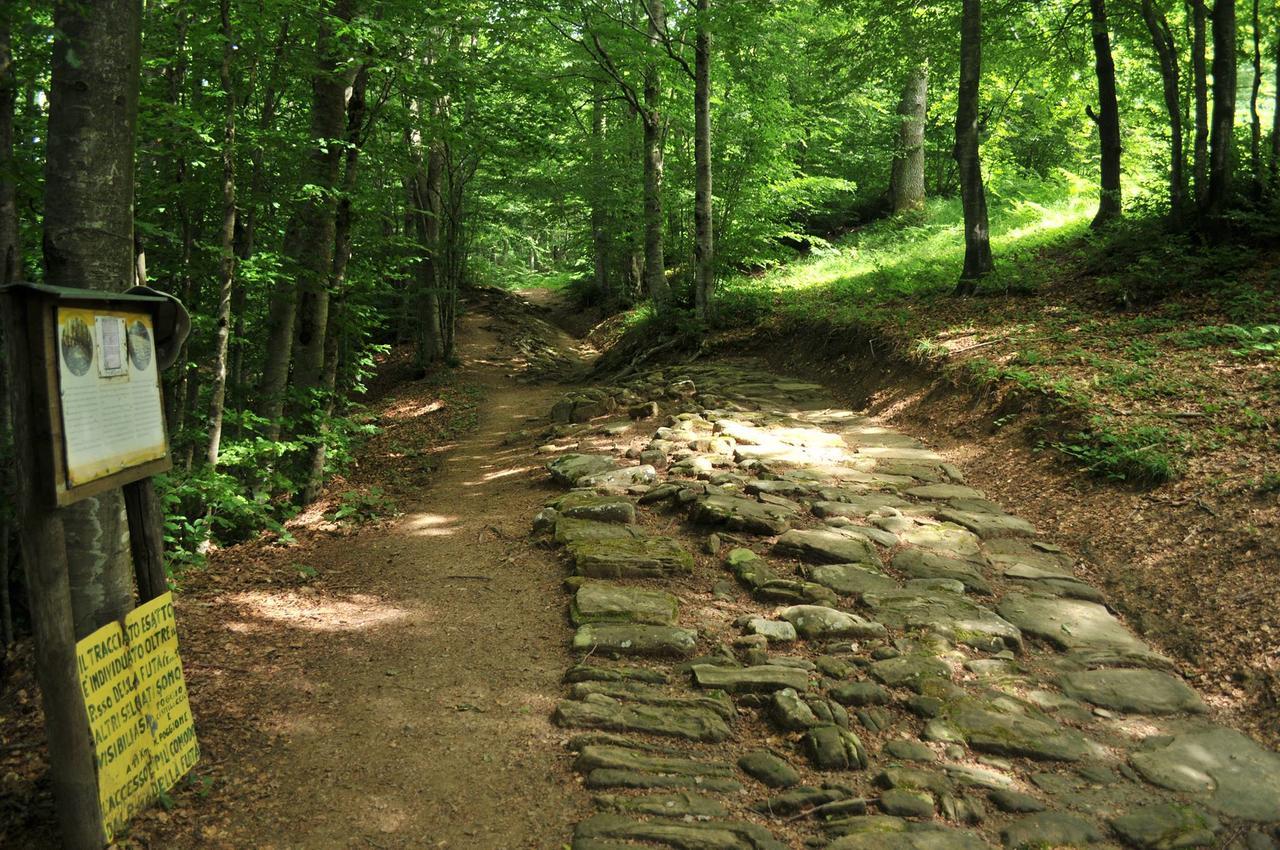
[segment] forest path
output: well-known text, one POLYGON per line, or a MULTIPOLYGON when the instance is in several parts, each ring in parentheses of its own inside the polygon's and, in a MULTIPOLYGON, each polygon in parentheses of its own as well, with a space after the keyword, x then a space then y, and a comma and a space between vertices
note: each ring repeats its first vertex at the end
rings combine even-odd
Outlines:
MULTIPOLYGON (((565 387, 520 385, 507 358, 514 334, 503 316, 472 309, 459 323, 457 385, 481 387, 477 428, 427 465, 440 464, 416 498, 398 504, 404 514, 388 524, 321 541, 302 559, 320 573, 313 587, 239 592, 191 601, 190 628, 204 634, 183 644, 195 673, 196 716, 206 718, 206 760, 227 783, 218 824, 175 824, 183 845, 272 848, 548 848, 560 846, 582 801, 576 800, 560 739, 548 722, 570 656, 564 640, 563 568, 554 554, 532 544, 527 535, 529 518, 553 491, 530 446, 506 447, 503 438, 531 414, 544 412, 565 387), (265 732, 266 746, 244 748, 247 730, 265 732), (220 682, 210 687, 207 668, 221 668, 220 682)), ((426 412, 425 399, 408 397, 398 406, 401 416, 426 412)), ((400 465, 414 463, 414 453, 406 451, 400 465)))

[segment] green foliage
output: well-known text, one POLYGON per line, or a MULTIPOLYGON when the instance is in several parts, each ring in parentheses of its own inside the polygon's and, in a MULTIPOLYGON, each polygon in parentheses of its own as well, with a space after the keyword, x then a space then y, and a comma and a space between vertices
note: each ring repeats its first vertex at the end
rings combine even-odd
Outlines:
POLYGON ((1183 444, 1181 438, 1169 429, 1156 426, 1143 426, 1127 430, 1111 429, 1095 421, 1096 429, 1074 433, 1062 441, 1050 443, 1051 447, 1080 462, 1089 473, 1112 480, 1123 481, 1138 485, 1153 485, 1163 483, 1177 477, 1182 469, 1178 454, 1183 444))
POLYGON ((395 513, 395 502, 379 487, 372 487, 365 490, 349 490, 342 493, 337 507, 325 517, 332 522, 358 525, 377 520, 395 513))

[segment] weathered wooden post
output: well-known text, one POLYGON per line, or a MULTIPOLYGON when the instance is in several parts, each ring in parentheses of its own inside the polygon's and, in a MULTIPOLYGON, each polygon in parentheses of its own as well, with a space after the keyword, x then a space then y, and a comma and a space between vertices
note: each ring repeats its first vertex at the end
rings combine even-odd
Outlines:
POLYGON ((95 769, 93 744, 86 708, 80 696, 63 526, 59 515, 47 507, 40 491, 49 471, 40 468, 42 457, 28 448, 51 438, 38 414, 48 403, 42 396, 47 384, 34 378, 40 371, 41 322, 38 305, 8 293, 1 300, 10 373, 17 485, 17 517, 35 640, 36 673, 41 688, 52 782, 63 845, 68 850, 98 850, 105 842, 95 769))
POLYGON ((167 594, 159 506, 150 477, 171 467, 159 375, 190 326, 183 308, 169 297, 145 289, 123 294, 16 283, 0 289, 0 301, 8 350, 18 488, 17 512, 35 636, 37 675, 42 691, 52 779, 63 846, 75 850, 103 847, 136 811, 170 788, 199 758, 177 647, 171 597, 167 594), (61 508, 88 497, 121 486, 126 490, 139 598, 143 605, 78 641, 75 633, 61 508))

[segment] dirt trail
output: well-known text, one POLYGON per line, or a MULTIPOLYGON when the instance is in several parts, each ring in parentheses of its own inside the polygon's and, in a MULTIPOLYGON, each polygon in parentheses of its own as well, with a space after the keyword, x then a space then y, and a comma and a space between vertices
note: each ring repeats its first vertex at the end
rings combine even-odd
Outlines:
POLYGON ((551 491, 528 445, 506 448, 502 439, 530 415, 543 412, 564 387, 522 387, 509 375, 510 365, 494 357, 501 340, 485 316, 471 314, 460 326, 461 381, 483 387, 476 430, 450 451, 428 487, 389 525, 321 544, 308 562, 326 564, 315 592, 250 591, 196 603, 224 622, 226 645, 192 649, 197 676, 205 655, 214 669, 263 639, 271 642, 270 663, 220 671, 249 679, 223 687, 231 700, 243 699, 242 720, 267 732, 265 752, 218 753, 216 733, 205 748, 232 784, 248 780, 221 826, 197 825, 197 843, 260 848, 549 848, 561 845, 580 802, 566 779, 564 750, 548 719, 569 659, 564 639, 563 570, 553 554, 528 543, 528 519, 551 491))

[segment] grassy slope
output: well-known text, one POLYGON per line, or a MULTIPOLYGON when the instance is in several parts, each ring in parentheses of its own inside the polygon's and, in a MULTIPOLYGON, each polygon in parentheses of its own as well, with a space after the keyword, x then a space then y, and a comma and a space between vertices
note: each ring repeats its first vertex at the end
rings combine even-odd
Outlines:
POLYGON ((1280 489, 1280 357, 1280 252, 1242 248, 1203 250, 1164 237, 1153 224, 1138 222, 1100 238, 1087 230, 1096 202, 1077 187, 1065 186, 1049 191, 1039 186, 1034 199, 1013 194, 995 198, 991 216, 998 269, 975 299, 956 299, 950 295, 963 255, 960 209, 956 201, 935 201, 915 220, 879 222, 849 236, 832 251, 752 277, 735 277, 722 284, 723 321, 737 327, 757 326, 873 336, 902 356, 924 360, 960 379, 1038 395, 1072 427, 1045 435, 1047 442, 1096 474, 1156 484, 1197 468, 1219 487, 1260 491, 1280 489))

